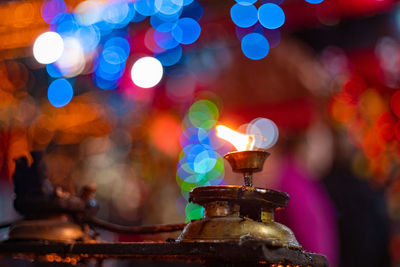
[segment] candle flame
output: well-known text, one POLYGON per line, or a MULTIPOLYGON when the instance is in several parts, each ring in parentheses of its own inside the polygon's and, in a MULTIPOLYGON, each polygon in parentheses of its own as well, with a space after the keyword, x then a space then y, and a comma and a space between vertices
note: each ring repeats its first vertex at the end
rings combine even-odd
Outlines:
POLYGON ((216 128, 217 132, 217 136, 229 142, 239 151, 247 150, 251 150, 253 149, 255 140, 254 140, 253 136, 242 134, 222 125, 217 125, 216 128))

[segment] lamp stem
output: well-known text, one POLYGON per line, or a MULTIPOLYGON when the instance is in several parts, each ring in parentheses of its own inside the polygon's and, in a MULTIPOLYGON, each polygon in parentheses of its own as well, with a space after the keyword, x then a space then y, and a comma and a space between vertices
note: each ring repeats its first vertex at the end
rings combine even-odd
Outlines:
POLYGON ((251 186, 253 186, 252 176, 252 172, 245 172, 244 175, 244 180, 245 186, 253 187, 251 186))

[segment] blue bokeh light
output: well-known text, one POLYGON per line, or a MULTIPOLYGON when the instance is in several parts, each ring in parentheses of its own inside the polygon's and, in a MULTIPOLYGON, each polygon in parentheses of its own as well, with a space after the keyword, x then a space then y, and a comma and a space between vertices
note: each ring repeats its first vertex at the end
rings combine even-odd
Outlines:
POLYGON ((270 48, 268 40, 262 35, 257 33, 250 33, 243 37, 241 43, 241 48, 245 56, 253 60, 258 60, 263 58, 266 57, 269 52, 269 48, 270 48))
POLYGON ((276 29, 280 27, 284 24, 285 20, 285 15, 282 9, 278 5, 271 3, 268 3, 261 5, 258 11, 258 18, 261 25, 268 29, 276 29))
MULTIPOLYGON (((187 161, 191 169, 197 173, 201 174, 207 172, 207 171, 203 171, 208 167, 203 165, 205 165, 213 162, 209 162, 208 163, 207 158, 212 158, 216 159, 216 154, 212 149, 212 148, 197 144, 192 146, 191 146, 189 152, 185 153, 187 161), (205 152, 202 157, 198 158, 198 157, 201 153, 205 152)), ((211 170, 215 165, 215 161, 214 164, 208 171, 211 170)))
POLYGON ((251 5, 257 2, 257 0, 236 0, 237 3, 244 5, 251 5))
POLYGON ((155 15, 165 22, 176 22, 180 17, 182 13, 183 9, 184 8, 182 8, 178 10, 178 12, 170 14, 166 14, 159 12, 158 11, 155 15))
POLYGON ((307 2, 311 4, 318 4, 324 1, 325 0, 304 0, 307 2))
POLYGON ((134 22, 135 23, 143 21, 143 20, 147 17, 143 15, 138 12, 135 12, 135 13, 132 19, 131 18, 131 22, 134 22))
POLYGON ((128 57, 130 52, 130 46, 129 42, 125 39, 121 37, 113 37, 106 41, 106 42, 104 45, 103 51, 105 51, 109 49, 118 49, 118 52, 122 53, 120 55, 123 59, 125 62, 128 57))
POLYGON ((53 81, 48 88, 48 90, 47 94, 49 102, 55 107, 62 107, 68 104, 71 100, 73 96, 73 89, 70 83, 65 79, 58 79, 54 81, 53 81))
POLYGON ((195 173, 204 174, 212 170, 214 167, 217 161, 217 156, 215 151, 211 149, 207 149, 197 154, 194 160, 193 165, 195 173))
POLYGON ((67 73, 64 73, 53 63, 46 65, 46 69, 49 75, 54 78, 59 78, 66 74, 67 73))
POLYGON ((106 41, 103 47, 103 50, 98 57, 95 66, 94 80, 96 85, 100 88, 104 90, 108 90, 115 89, 119 85, 121 78, 125 71, 126 67, 126 61, 129 55, 130 51, 130 47, 129 42, 125 39, 121 37, 117 36, 118 37, 113 37, 106 41))
MULTIPOLYGON (((100 57, 97 68, 96 69, 96 75, 106 80, 112 81, 116 80, 122 76, 125 70, 125 64, 112 63, 108 62, 102 57, 100 57)), ((114 59, 117 60, 116 58, 114 55, 114 59)))
POLYGON ((231 9, 230 13, 232 21, 238 26, 244 28, 250 27, 254 25, 257 21, 258 20, 257 13, 257 8, 253 5, 245 5, 237 3, 231 9))
POLYGON ((176 27, 172 30, 172 34, 176 41, 182 44, 191 44, 195 42, 199 37, 201 32, 201 28, 197 21, 191 18, 181 18, 177 23, 176 27))
POLYGON ((81 44, 84 51, 85 52, 89 52, 95 49, 98 45, 100 41, 101 36, 100 31, 96 26, 92 26, 88 25, 90 26, 84 26, 80 27, 76 33, 77 38, 80 40, 80 44, 81 44))
POLYGON ((155 1, 153 0, 136 0, 134 3, 134 7, 136 11, 140 14, 144 16, 151 16, 157 12, 156 8, 155 7, 155 1))
POLYGON ((61 35, 73 35, 79 28, 79 26, 76 21, 74 16, 72 14, 66 13, 60 13, 54 17, 51 23, 50 27, 51 31, 55 31, 61 35))
POLYGON ((133 2, 129 2, 126 0, 118 0, 120 1, 115 1, 110 3, 104 8, 103 17, 104 21, 111 23, 115 25, 115 28, 120 28, 124 27, 132 20, 135 15, 136 12, 134 8, 134 4, 133 2))
POLYGON ((46 23, 50 24, 56 15, 61 13, 65 13, 67 9, 65 2, 62 0, 45 0, 42 5, 41 12, 43 18, 46 23))
POLYGON ((97 26, 99 30, 100 29, 102 35, 104 36, 110 33, 114 30, 115 26, 115 24, 107 22, 103 20, 101 20, 95 24, 96 28, 97 26))
POLYGON ((181 147, 186 147, 190 144, 199 143, 198 134, 199 129, 196 127, 190 127, 186 129, 185 129, 181 136, 180 141, 181 147))
POLYGON ((156 10, 161 13, 167 15, 172 15, 177 13, 180 12, 183 6, 183 0, 155 0, 155 2, 154 2, 156 10))
POLYGON ((106 80, 102 78, 97 75, 94 76, 94 81, 97 87, 104 90, 112 90, 119 86, 121 80, 120 79, 116 80, 111 80, 113 81, 106 80))
POLYGON ((201 4, 197 1, 193 1, 190 5, 184 7, 182 12, 181 17, 182 18, 186 17, 194 19, 197 21, 199 21, 203 15, 203 8, 201 4))
POLYGON ((174 21, 166 21, 155 14, 156 15, 151 16, 150 19, 150 23, 155 30, 162 32, 170 32, 176 25, 176 20, 174 21))
POLYGON ((160 53, 155 54, 155 57, 160 61, 163 66, 171 66, 175 64, 181 59, 182 55, 182 47, 179 45, 174 48, 170 49, 160 53))
POLYGON ((101 55, 105 62, 115 65, 124 63, 126 60, 126 56, 125 52, 121 47, 115 46, 112 46, 108 47, 103 50, 101 55))
POLYGON ((170 49, 175 47, 179 44, 177 40, 175 40, 171 32, 162 32, 155 30, 154 33, 154 40, 156 43, 156 44, 165 49, 170 49))
POLYGON ((183 0, 183 6, 187 6, 191 4, 193 4, 191 3, 195 0, 183 0))
POLYGON ((47 64, 46 67, 47 72, 51 77, 55 78, 59 78, 65 75, 67 73, 61 72, 63 71, 59 69, 55 63, 50 63, 52 64, 47 64))

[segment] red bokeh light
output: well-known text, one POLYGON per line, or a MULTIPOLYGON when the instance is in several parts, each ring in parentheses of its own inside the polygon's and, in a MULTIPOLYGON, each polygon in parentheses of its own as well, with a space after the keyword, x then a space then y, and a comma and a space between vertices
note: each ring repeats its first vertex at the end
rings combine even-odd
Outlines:
POLYGON ((400 118, 400 90, 399 90, 393 94, 390 101, 390 107, 394 114, 399 118, 400 118))

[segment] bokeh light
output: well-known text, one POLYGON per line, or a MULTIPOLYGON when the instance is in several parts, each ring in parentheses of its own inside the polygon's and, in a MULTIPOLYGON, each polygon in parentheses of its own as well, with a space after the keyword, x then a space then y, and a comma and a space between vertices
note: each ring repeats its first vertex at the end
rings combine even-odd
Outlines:
POLYGON ((80 41, 74 37, 68 37, 64 39, 64 50, 61 56, 55 63, 61 72, 66 77, 73 77, 79 75, 83 71, 85 64, 85 56, 83 48, 80 41))
POLYGON ((73 37, 75 33, 79 28, 79 25, 73 15, 69 13, 60 13, 52 21, 50 29, 57 32, 58 33, 63 37, 73 37))
POLYGON ((78 4, 75 9, 74 12, 75 17, 79 24, 84 25, 92 25, 100 21, 101 19, 102 14, 104 5, 100 2, 95 0, 87 0, 89 1, 84 1, 78 4))
POLYGON ((92 51, 97 47, 100 41, 101 37, 100 30, 95 26, 85 26, 79 28, 76 33, 77 39, 79 39, 83 49, 85 53, 92 51))
POLYGON ((173 15, 181 11, 181 10, 183 6, 183 0, 155 0, 154 4, 157 11, 165 15, 173 15))
POLYGON ((166 51, 166 49, 161 47, 155 42, 154 37, 154 32, 155 32, 154 28, 149 28, 146 32, 144 38, 144 44, 149 51, 156 53, 160 53, 166 51))
POLYGON ((153 57, 144 57, 137 60, 133 65, 131 71, 131 77, 134 84, 140 87, 145 88, 149 88, 153 87, 159 83, 162 78, 163 74, 163 69, 162 65, 159 60, 153 57))
POLYGON ((284 24, 285 20, 285 15, 283 11, 278 5, 271 3, 266 3, 261 6, 258 11, 258 17, 259 21, 265 28, 270 29, 276 29, 280 27, 284 24))
POLYGON ((400 92, 398 89, 392 96, 390 101, 390 105, 391 109, 395 115, 399 118, 400 118, 400 92))
POLYGON ((156 53, 154 56, 160 61, 163 66, 171 66, 175 64, 181 59, 182 55, 182 47, 179 45, 174 48, 164 51, 160 53, 156 53))
POLYGON ((156 146, 158 150, 174 158, 178 156, 179 152, 179 140, 181 132, 180 124, 176 118, 171 115, 167 114, 160 114, 156 116, 152 122, 149 130, 152 143, 156 146))
POLYGON ((121 28, 127 25, 133 18, 135 14, 135 10, 133 6, 133 2, 126 0, 116 0, 118 1, 113 1, 106 4, 103 10, 102 16, 104 21, 115 25, 115 28, 121 28))
POLYGON ((161 32, 170 32, 176 25, 176 18, 167 21, 163 18, 159 18, 161 17, 157 15, 159 14, 156 14, 150 17, 150 23, 154 29, 155 29, 161 32))
POLYGON ((71 100, 73 96, 73 89, 70 83, 65 79, 57 79, 50 84, 47 94, 49 102, 55 107, 62 107, 68 104, 71 100))
POLYGON ((64 42, 62 38, 58 33, 54 32, 46 32, 38 36, 35 42, 33 48, 33 54, 35 58, 39 63, 44 64, 49 64, 54 62, 58 60, 62 56, 64 49, 64 42))
POLYGON ((257 33, 250 33, 243 37, 241 43, 241 48, 245 56, 253 60, 258 60, 264 58, 268 55, 269 51, 269 43, 267 39, 262 35, 257 33))
POLYGON ((279 137, 279 132, 278 128, 275 123, 271 120, 264 118, 256 118, 248 124, 246 131, 247 135, 253 135, 255 140, 254 146, 258 148, 266 149, 270 148, 275 145, 279 137))
POLYGON ((155 2, 154 0, 136 0, 134 3, 134 7, 136 11, 140 14, 144 16, 151 16, 156 13, 155 2))
POLYGON ((188 203, 188 204, 185 209, 185 214, 187 218, 186 221, 190 221, 196 219, 202 218, 204 214, 204 209, 202 206, 192 203, 188 203))
POLYGON ((190 5, 185 6, 180 17, 183 18, 187 17, 190 18, 194 19, 197 21, 199 21, 203 15, 203 8, 201 4, 197 1, 194 1, 189 4, 190 5))
POLYGON ((199 38, 201 31, 201 29, 197 21, 191 18, 181 18, 183 19, 179 19, 176 25, 172 30, 172 35, 176 41, 182 44, 188 45, 193 43, 199 38))
POLYGON ((46 65, 46 69, 49 75, 50 76, 54 78, 58 78, 63 76, 63 74, 57 66, 56 64, 52 63, 46 65))
MULTIPOLYGON (((221 154, 227 152, 222 149, 223 143, 220 139, 216 137, 214 126, 218 119, 219 113, 217 106, 212 101, 203 99, 193 103, 186 114, 183 124, 184 131, 182 133, 180 142, 182 147, 182 150, 177 168, 176 180, 181 189, 182 196, 187 200, 190 190, 197 186, 218 185, 224 182, 224 163, 221 154)), ((202 217, 203 207, 189 202, 186 207, 186 221, 194 219, 198 219, 202 217)))
POLYGON ((106 41, 103 47, 102 51, 98 57, 96 66, 95 71, 95 82, 98 87, 105 90, 109 90, 114 89, 118 86, 125 71, 126 67, 126 61, 130 53, 130 45, 128 41, 124 38, 120 37, 112 37, 106 41))
POLYGON ((325 0, 304 0, 307 2, 311 4, 318 4, 323 2, 325 0))
POLYGON ((62 13, 66 12, 67 8, 65 2, 62 0, 45 0, 44 2, 43 0, 41 11, 42 16, 45 22, 50 23, 56 15, 62 13))
POLYGON ((244 5, 249 5, 253 4, 257 2, 257 0, 236 0, 237 3, 244 5))
POLYGON ((158 46, 159 45, 161 47, 165 49, 170 49, 175 47, 179 45, 179 43, 173 36, 171 32, 160 32, 162 31, 155 30, 154 33, 154 39, 158 46))
POLYGON ((199 128, 203 128, 208 130, 212 128, 216 123, 217 120, 219 116, 219 112, 218 109, 214 103, 208 100, 200 100, 196 102, 190 107, 188 114, 189 119, 192 125, 199 128))
POLYGON ((231 9, 230 13, 232 21, 238 26, 244 28, 250 27, 254 25, 257 21, 258 20, 257 13, 257 9, 253 4, 236 3, 231 9))

